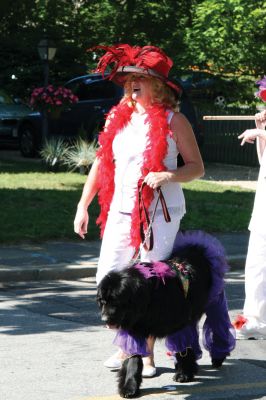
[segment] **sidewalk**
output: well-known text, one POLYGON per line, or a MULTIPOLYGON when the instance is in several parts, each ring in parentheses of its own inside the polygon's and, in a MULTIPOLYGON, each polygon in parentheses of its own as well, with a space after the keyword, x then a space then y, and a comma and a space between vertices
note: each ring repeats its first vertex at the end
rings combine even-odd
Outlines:
MULTIPOLYGON (((0 245, 0 282, 19 281, 63 280, 69 280, 95 276, 101 241, 88 242, 80 240, 73 242, 52 241, 40 244, 23 244, 6 246, 0 245)), ((244 269, 249 233, 241 233, 213 234, 220 240, 224 247, 228 257, 228 261, 232 269, 244 269)))
MULTIPOLYGON (((68 280, 95 276, 101 241, 88 242, 80 239, 76 241, 53 241, 37 244, 0 245, 0 282, 21 281, 68 280)), ((224 185, 236 185, 251 190, 255 192, 259 168, 215 163, 205 163, 205 175, 202 179, 224 185)), ((225 248, 228 257, 228 261, 232 269, 243 269, 245 263, 249 234, 248 230, 243 233, 238 233, 214 234, 221 242, 225 248)))

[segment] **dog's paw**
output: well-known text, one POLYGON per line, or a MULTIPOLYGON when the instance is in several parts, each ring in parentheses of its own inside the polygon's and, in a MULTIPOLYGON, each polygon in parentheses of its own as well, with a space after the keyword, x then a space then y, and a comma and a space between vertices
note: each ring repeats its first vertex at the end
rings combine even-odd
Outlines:
POLYGON ((196 362, 196 360, 194 352, 191 348, 187 348, 185 352, 180 353, 180 352, 175 354, 176 361, 175 363, 175 367, 176 371, 173 380, 177 382, 184 383, 193 381, 194 377, 198 370, 198 365, 196 362))
POLYGON ((136 382, 131 381, 133 382, 128 381, 122 388, 120 385, 119 390, 119 395, 124 398, 133 398, 138 397, 139 393, 139 388, 137 384, 136 386, 136 382))
POLYGON ((194 380, 194 376, 193 374, 189 374, 189 375, 182 372, 176 372, 174 376, 173 375, 173 380, 176 382, 183 383, 192 382, 194 380))
POLYGON ((124 398, 133 398, 138 397, 139 393, 139 389, 142 381, 142 375, 143 364, 141 356, 137 355, 129 358, 124 361, 121 368, 118 373, 118 391, 120 396, 124 398))
POLYGON ((225 360, 227 358, 225 357, 221 358, 213 358, 211 359, 212 365, 215 368, 220 368, 225 360))

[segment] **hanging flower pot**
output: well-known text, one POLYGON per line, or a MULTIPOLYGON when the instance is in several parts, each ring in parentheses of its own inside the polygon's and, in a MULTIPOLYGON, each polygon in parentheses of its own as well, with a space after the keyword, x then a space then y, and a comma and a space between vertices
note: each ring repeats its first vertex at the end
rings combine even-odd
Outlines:
POLYGON ((73 94, 71 90, 63 87, 55 87, 52 85, 45 87, 35 88, 31 94, 30 105, 36 110, 42 112, 47 111, 48 115, 55 119, 60 117, 61 112, 66 108, 78 101, 78 97, 73 94))
POLYGON ((48 113, 48 116, 55 120, 60 118, 61 114, 63 110, 63 108, 61 107, 57 107, 53 109, 48 113))

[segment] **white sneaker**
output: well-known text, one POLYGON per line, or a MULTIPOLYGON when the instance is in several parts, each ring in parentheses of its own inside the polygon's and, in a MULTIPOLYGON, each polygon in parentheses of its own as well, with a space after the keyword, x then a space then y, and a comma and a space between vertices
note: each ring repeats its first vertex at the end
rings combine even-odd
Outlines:
POLYGON ((150 366, 144 366, 143 369, 142 373, 142 377, 147 378, 151 378, 155 376, 157 372, 156 369, 156 367, 150 366))
POLYGON ((241 329, 236 329, 236 339, 239 340, 266 340, 266 335, 263 334, 255 330, 249 329, 248 329, 245 324, 241 329))
POLYGON ((151 361, 150 357, 144 357, 142 358, 143 362, 143 366, 142 377, 147 378, 151 378, 155 376, 157 371, 156 372, 156 367, 153 365, 151 365, 151 361))
POLYGON ((122 365, 124 358, 123 359, 123 354, 119 351, 118 351, 110 357, 104 362, 104 366, 111 369, 120 369, 122 365))

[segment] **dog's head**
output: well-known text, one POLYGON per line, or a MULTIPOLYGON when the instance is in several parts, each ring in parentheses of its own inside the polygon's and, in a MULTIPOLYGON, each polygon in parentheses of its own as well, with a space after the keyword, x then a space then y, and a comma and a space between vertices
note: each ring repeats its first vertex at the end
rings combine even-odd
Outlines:
POLYGON ((129 330, 143 318, 146 312, 148 304, 150 300, 150 291, 146 280, 138 271, 133 268, 129 268, 125 270, 117 272, 112 272, 105 276, 98 286, 97 297, 97 302, 101 311, 101 318, 106 324, 110 326, 129 330))

